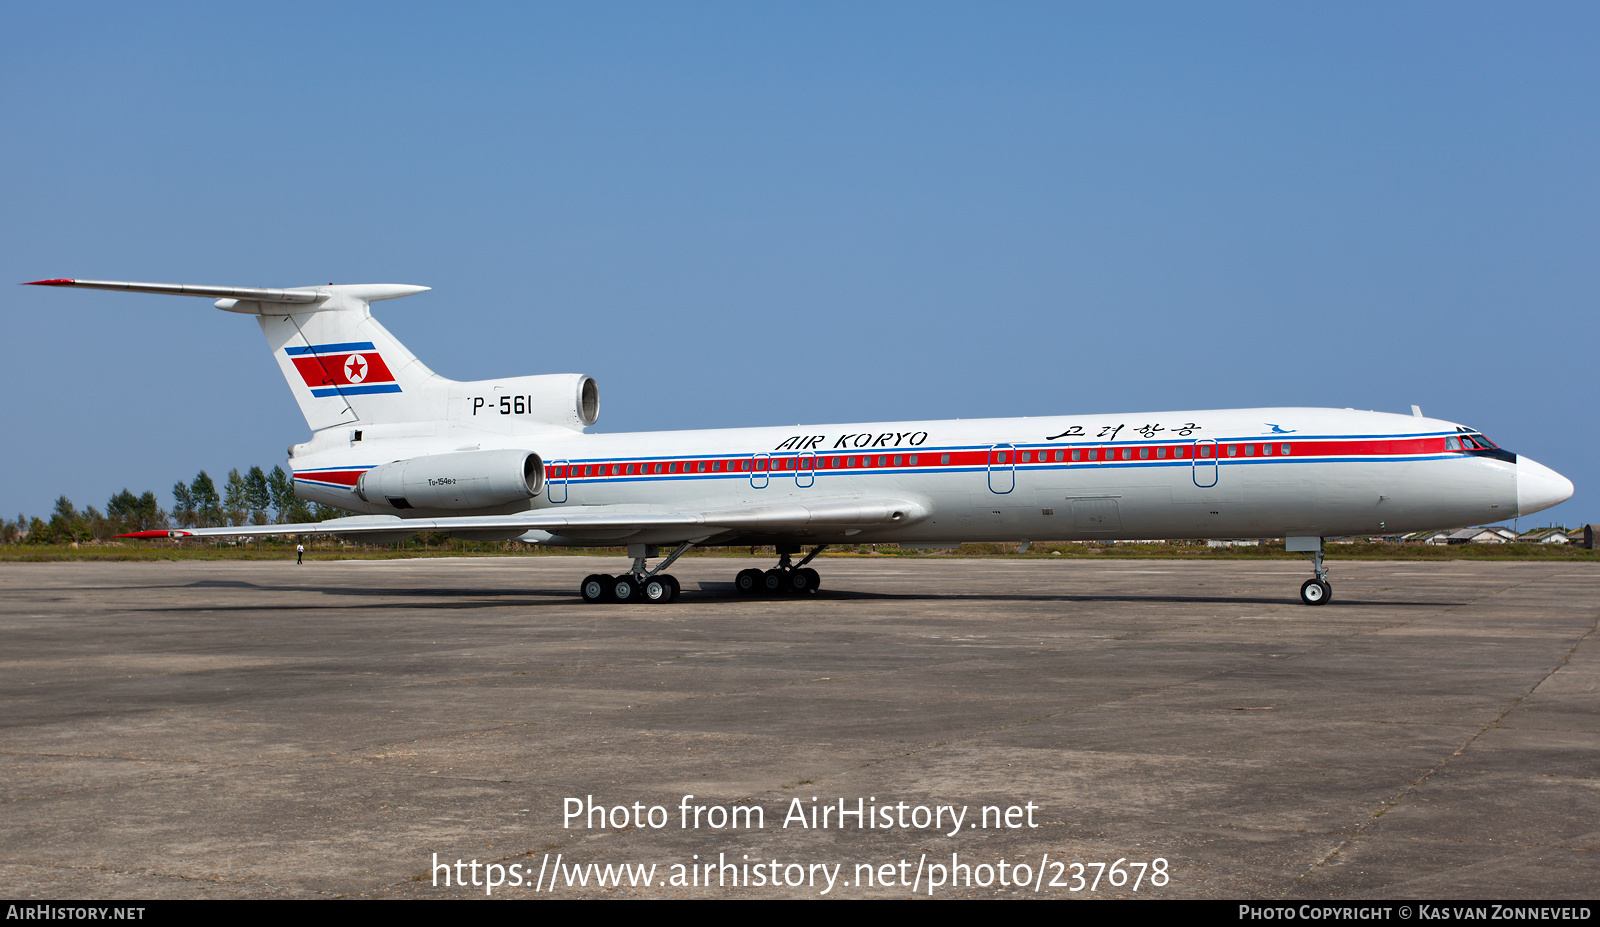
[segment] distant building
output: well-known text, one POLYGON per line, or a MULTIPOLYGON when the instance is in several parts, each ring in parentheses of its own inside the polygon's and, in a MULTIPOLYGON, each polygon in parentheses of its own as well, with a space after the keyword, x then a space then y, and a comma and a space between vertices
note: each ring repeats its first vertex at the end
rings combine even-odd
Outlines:
POLYGON ((1412 543, 1423 543, 1435 545, 1444 545, 1452 532, 1445 530, 1434 530, 1413 533, 1404 536, 1401 540, 1412 543))
POLYGON ((1480 526, 1480 527, 1462 529, 1448 534, 1446 541, 1450 544, 1475 543, 1496 543, 1500 544, 1509 543, 1517 540, 1517 535, 1509 529, 1497 527, 1480 526))
POLYGON ((1547 527, 1526 532, 1517 537, 1517 541, 1528 543, 1565 544, 1571 543, 1566 529, 1559 527, 1547 527))

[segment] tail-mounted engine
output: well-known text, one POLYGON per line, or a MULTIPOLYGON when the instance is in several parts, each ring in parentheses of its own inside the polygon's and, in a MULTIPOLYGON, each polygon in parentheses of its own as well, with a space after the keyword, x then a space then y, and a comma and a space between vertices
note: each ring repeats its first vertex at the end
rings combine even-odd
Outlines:
POLYGON ((356 484, 357 495, 366 503, 378 505, 387 504, 395 509, 464 511, 494 508, 532 498, 540 492, 544 478, 542 461, 537 454, 523 450, 490 450, 423 456, 377 466, 361 475, 356 484))
POLYGON ((529 427, 557 426, 580 431, 596 422, 599 408, 598 389, 593 378, 580 374, 554 374, 454 383, 450 384, 450 417, 466 425, 492 431, 515 432, 529 427))

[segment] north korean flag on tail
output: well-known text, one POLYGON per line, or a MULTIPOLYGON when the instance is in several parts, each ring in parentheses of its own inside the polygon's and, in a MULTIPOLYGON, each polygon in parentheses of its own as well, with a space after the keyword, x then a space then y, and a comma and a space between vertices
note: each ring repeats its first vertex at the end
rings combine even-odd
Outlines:
POLYGON ((315 397, 401 392, 401 388, 371 341, 284 348, 315 397))

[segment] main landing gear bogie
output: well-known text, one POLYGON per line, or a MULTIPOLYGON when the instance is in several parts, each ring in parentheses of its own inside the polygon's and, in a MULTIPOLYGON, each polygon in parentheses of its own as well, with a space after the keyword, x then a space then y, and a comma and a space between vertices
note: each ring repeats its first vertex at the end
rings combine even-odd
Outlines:
POLYGON ((624 603, 641 602, 655 604, 669 603, 678 598, 681 588, 675 577, 663 571, 697 542, 690 541, 682 544, 653 570, 649 570, 646 563, 648 558, 657 556, 657 546, 642 544, 629 545, 629 554, 632 560, 630 571, 622 575, 592 574, 584 579, 580 585, 580 596, 587 603, 624 603))
POLYGON ((580 586, 580 594, 584 601, 590 603, 612 602, 617 603, 642 602, 652 604, 666 604, 678 599, 681 589, 680 583, 672 575, 658 573, 650 576, 593 574, 585 578, 580 586))
POLYGON ((769 595, 815 593, 820 585, 820 576, 815 569, 805 567, 784 569, 776 567, 765 571, 758 569, 748 569, 740 572, 734 581, 738 592, 743 595, 769 595))
POLYGON ((755 568, 743 570, 735 578, 736 589, 742 596, 816 593, 820 586, 820 573, 806 565, 828 545, 820 545, 796 565, 791 563, 791 555, 799 549, 779 547, 780 561, 778 565, 765 571, 755 568))

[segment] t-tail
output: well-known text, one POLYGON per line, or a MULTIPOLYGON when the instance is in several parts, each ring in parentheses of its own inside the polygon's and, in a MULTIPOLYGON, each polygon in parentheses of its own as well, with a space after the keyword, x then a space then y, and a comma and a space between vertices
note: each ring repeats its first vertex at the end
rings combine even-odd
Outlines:
POLYGON ((493 410, 499 395, 516 396, 517 425, 537 427, 555 426, 579 430, 594 423, 598 410, 597 390, 591 377, 573 374, 514 377, 490 381, 458 382, 436 375, 377 321, 370 310, 373 302, 427 292, 429 287, 397 284, 335 285, 277 289, 66 279, 33 280, 32 284, 214 298, 218 309, 255 316, 310 428, 316 433, 337 426, 364 426, 449 421, 486 430, 503 430, 485 410, 493 410))

